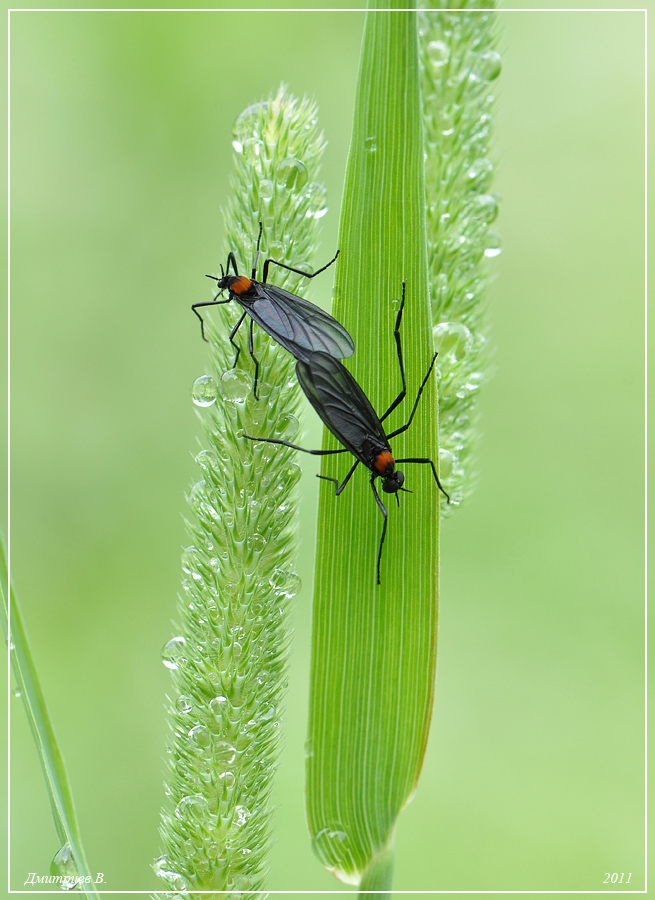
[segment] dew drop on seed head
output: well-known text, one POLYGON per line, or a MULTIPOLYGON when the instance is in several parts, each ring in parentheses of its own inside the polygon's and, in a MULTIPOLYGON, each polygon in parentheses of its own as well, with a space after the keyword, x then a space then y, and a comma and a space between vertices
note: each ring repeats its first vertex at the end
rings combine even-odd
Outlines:
POLYGON ((481 157, 472 163, 467 173, 467 177, 470 186, 480 190, 487 185, 493 171, 493 164, 487 157, 481 157))
POLYGON ((269 580, 269 584, 273 587, 275 591, 288 597, 293 597, 299 592, 302 586, 301 580, 297 574, 292 572, 288 573, 281 569, 275 569, 269 580))
POLYGON ((435 69, 438 69, 445 65, 448 61, 450 53, 447 44, 441 41, 432 41, 428 43, 426 52, 431 66, 435 69))
POLYGON ((496 79, 500 74, 502 66, 502 59, 500 54, 496 51, 492 50, 488 50, 481 54, 475 68, 478 76, 481 81, 490 82, 496 79))
POLYGON ((268 722, 272 720, 275 716, 276 712, 275 706, 271 704, 258 715, 258 721, 263 722, 268 722))
POLYGON ((193 703, 191 697, 187 696, 189 695, 180 694, 176 700, 176 706, 177 710, 181 713, 189 713, 193 708, 193 703))
POLYGON ((234 810, 233 824, 240 827, 246 824, 247 820, 250 816, 250 810, 246 807, 237 805, 234 810))
POLYGON ((226 741, 218 741, 215 746, 215 758, 217 763, 222 766, 229 765, 234 762, 236 755, 236 749, 233 745, 226 741))
POLYGON ((176 817, 183 821, 196 821, 203 822, 210 818, 209 804, 206 798, 200 794, 194 794, 183 797, 179 802, 175 810, 176 817))
POLYGON ((485 257, 490 258, 496 257, 502 252, 500 236, 495 232, 489 232, 486 239, 484 253, 485 257))
POLYGON ((473 345, 473 334, 465 325, 455 322, 442 322, 434 327, 433 332, 435 349, 439 352, 441 364, 447 359, 454 361, 460 361, 468 355, 473 345))
POLYGON ((298 159, 291 157, 287 157, 279 162, 275 171, 276 180, 288 189, 298 191, 307 183, 308 174, 306 166, 298 159))
POLYGON ((252 388, 252 380, 243 371, 229 370, 221 375, 220 385, 221 393, 224 399, 234 403, 245 401, 252 388))
POLYGON ((283 261, 286 253, 285 246, 282 242, 278 241, 274 241, 269 244, 268 252, 272 255, 270 256, 278 261, 283 261))
POLYGON ((464 399, 477 392, 480 388, 484 380, 484 375, 480 372, 474 372, 469 375, 465 383, 458 388, 455 395, 460 399, 464 399))
POLYGON ((238 152, 242 152, 244 142, 250 137, 259 137, 259 129, 260 123, 269 105, 268 101, 258 103, 254 104, 245 109, 236 119, 233 128, 233 145, 238 152), (238 150, 235 144, 241 144, 241 150, 238 150))
POLYGON ((185 650, 186 641, 184 637, 180 636, 170 639, 164 646, 162 652, 162 660, 165 666, 173 670, 178 669, 180 665, 186 663, 185 650))
POLYGON ((306 192, 306 196, 308 200, 308 209, 306 215, 307 218, 321 219, 327 212, 327 191, 324 185, 313 181, 308 187, 306 192))
POLYGON ((247 541, 248 547, 254 552, 260 552, 264 550, 267 542, 265 537, 258 533, 256 533, 249 536, 247 541))
POLYGON ((298 418, 292 414, 283 414, 278 419, 275 425, 275 436, 287 440, 292 440, 298 433, 300 424, 298 418))
POLYGON ((233 582, 224 582, 221 586, 221 591, 227 598, 231 599, 237 596, 238 590, 238 585, 233 582))
POLYGON ((218 775, 219 784, 224 786, 228 790, 233 787, 236 779, 234 774, 231 771, 227 770, 218 775))
POLYGON ((195 380, 192 387, 192 399, 195 405, 199 407, 208 407, 215 403, 217 396, 217 386, 213 378, 209 375, 203 375, 195 380))
POLYGON ((262 199, 272 199, 274 192, 274 186, 273 182, 267 179, 262 179, 259 183, 259 194, 262 199))
POLYGON ((196 748, 197 749, 204 752, 210 749, 212 741, 211 734, 206 726, 198 724, 189 730, 188 735, 196 748))
POLYGON ((301 579, 297 574, 293 572, 289 574, 285 587, 284 585, 284 593, 290 598, 296 596, 301 589, 302 585, 301 579))
POLYGON ((488 224, 494 221, 498 212, 498 203, 495 197, 489 194, 481 194, 474 198, 472 206, 473 214, 484 222, 488 224))
POLYGON ((248 138, 243 144, 243 156, 251 166, 260 169, 265 147, 264 143, 260 139, 252 137, 254 138, 248 138))
POLYGON ((227 708, 228 702, 226 696, 218 695, 211 700, 209 704, 210 709, 213 715, 217 718, 221 717, 223 713, 227 708))
POLYGON ((447 479, 452 473, 455 466, 456 458, 454 454, 448 450, 444 449, 439 449, 439 471, 441 479, 447 479))
POLYGON ((195 460, 202 468, 207 470, 218 469, 218 460, 215 452, 207 449, 203 449, 196 455, 195 460))

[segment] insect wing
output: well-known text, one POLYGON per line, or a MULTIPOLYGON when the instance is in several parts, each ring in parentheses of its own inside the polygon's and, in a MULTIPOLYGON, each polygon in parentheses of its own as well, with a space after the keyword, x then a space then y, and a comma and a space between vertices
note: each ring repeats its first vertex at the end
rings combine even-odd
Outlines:
POLYGON ((315 351, 322 351, 336 358, 350 357, 354 351, 354 344, 348 332, 339 322, 315 305, 274 285, 258 285, 258 295, 247 308, 250 315, 267 333, 298 359, 308 360, 310 354, 315 351))
POLYGON ((368 461, 362 454, 362 443, 365 438, 375 437, 388 446, 383 426, 364 392, 348 370, 337 360, 323 352, 311 353, 308 363, 300 359, 295 367, 299 383, 310 402, 328 429, 354 456, 368 466, 368 461))

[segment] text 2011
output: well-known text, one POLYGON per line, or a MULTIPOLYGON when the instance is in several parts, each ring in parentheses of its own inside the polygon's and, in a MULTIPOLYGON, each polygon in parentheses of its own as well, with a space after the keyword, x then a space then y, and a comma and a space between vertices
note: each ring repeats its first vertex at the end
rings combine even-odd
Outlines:
POLYGON ((631 873, 627 873, 627 877, 624 882, 624 880, 626 873, 606 873, 606 877, 603 883, 627 883, 626 884, 630 883, 631 873))

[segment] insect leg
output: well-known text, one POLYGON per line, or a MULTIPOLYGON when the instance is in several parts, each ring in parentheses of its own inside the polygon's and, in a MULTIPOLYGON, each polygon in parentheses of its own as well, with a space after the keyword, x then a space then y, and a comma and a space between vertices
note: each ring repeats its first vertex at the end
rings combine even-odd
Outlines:
POLYGON ((232 330, 229 337, 230 342, 236 349, 236 354, 232 369, 236 366, 240 353, 241 349, 240 346, 235 343, 233 339, 243 322, 246 315, 245 310, 241 317, 235 326, 232 330))
POLYGON ((255 364, 255 371, 253 393, 256 400, 258 400, 257 392, 257 388, 259 368, 259 362, 254 354, 253 331, 253 319, 250 320, 249 337, 249 352, 251 357, 255 364))
POLYGON ((342 448, 335 450, 309 450, 280 439, 269 439, 251 436, 244 434, 243 437, 249 440, 260 441, 266 443, 276 444, 288 447, 292 449, 315 455, 328 455, 347 452, 346 448, 342 448))
POLYGON ((416 463, 429 464, 431 465, 435 480, 440 490, 446 497, 449 504, 450 502, 450 497, 441 484, 438 476, 436 470, 433 460, 422 458, 407 458, 403 459, 395 460, 396 463, 416 463))
POLYGON ((370 483, 376 502, 380 509, 384 517, 384 523, 379 547, 377 563, 377 584, 381 584, 380 577, 380 572, 382 552, 386 534, 388 518, 388 513, 378 494, 374 483, 377 476, 373 475, 371 478, 370 483))
MULTIPOLYGON (((256 279, 257 265, 258 259, 260 252, 260 248, 263 230, 263 224, 261 221, 259 224, 259 233, 256 247, 256 251, 252 268, 251 279, 254 280, 256 279)), ((266 280, 264 277, 264 282, 266 280)))
POLYGON ((398 314, 396 320, 394 332, 402 382, 402 389, 400 393, 380 419, 382 423, 406 396, 406 383, 403 360, 400 332, 400 328, 405 300, 405 283, 403 280, 402 287, 402 298, 398 314))
POLYGON ((269 264, 274 264, 289 271, 307 278, 313 278, 324 271, 336 261, 340 251, 338 249, 335 256, 324 266, 311 274, 305 272, 269 258, 265 260, 263 274, 263 283, 265 284, 267 281, 268 270, 269 264))
POLYGON ((389 434, 387 434, 387 440, 407 430, 410 426, 418 405, 421 395, 433 369, 438 353, 435 352, 427 373, 419 389, 414 405, 407 423, 389 434))
POLYGON ((203 340, 208 341, 204 333, 204 321, 201 315, 197 312, 197 308, 216 305, 220 305, 231 302, 229 298, 225 300, 218 300, 216 297, 215 300, 196 303, 191 305, 191 308, 195 315, 199 318, 201 326, 201 333, 203 340))
POLYGON ((230 264, 231 262, 235 275, 239 276, 236 260, 233 252, 231 250, 228 254, 226 269, 226 274, 228 274, 230 264))
POLYGON ((332 482, 335 484, 335 496, 338 496, 342 492, 359 464, 360 460, 356 460, 356 461, 345 477, 341 485, 340 486, 337 479, 326 476, 317 475, 318 478, 332 482))

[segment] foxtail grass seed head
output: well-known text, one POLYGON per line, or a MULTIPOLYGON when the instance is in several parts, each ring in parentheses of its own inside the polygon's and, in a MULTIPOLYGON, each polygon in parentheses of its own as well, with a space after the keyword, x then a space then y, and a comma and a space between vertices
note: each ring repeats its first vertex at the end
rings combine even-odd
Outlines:
MULTIPOLYGON (((291 450, 245 440, 243 433, 293 439, 298 431, 299 390, 294 375, 295 360, 255 325, 255 351, 260 363, 259 400, 253 397, 254 368, 248 352, 246 323, 235 339, 243 348, 236 368, 228 335, 243 311, 235 303, 212 308, 204 320, 211 345, 209 369, 193 383, 191 395, 203 424, 206 446, 197 453, 198 477, 189 494, 188 545, 182 556, 182 585, 175 636, 164 646, 163 659, 174 680, 168 707, 171 731, 165 807, 161 826, 163 853, 154 866, 169 890, 193 896, 194 891, 232 891, 244 894, 261 889, 266 875, 266 855, 270 839, 270 794, 277 752, 287 663, 289 601, 301 588, 293 568, 296 554, 296 491, 301 472, 291 450)), ((235 171, 232 195, 226 213, 226 248, 216 266, 233 250, 241 272, 250 275, 259 225, 264 223, 260 263, 268 257, 311 272, 317 222, 327 211, 325 189, 316 179, 325 142, 317 129, 316 104, 291 97, 284 87, 266 101, 249 107, 237 118, 233 133, 235 171)), ((276 267, 274 283, 296 292, 304 279, 276 267)), ((199 355, 206 348, 198 336, 199 355)), ((188 327, 197 326, 190 314, 188 327)))
POLYGON ((419 19, 426 146, 427 217, 430 279, 439 390, 440 475, 451 496, 451 505, 443 508, 446 513, 462 503, 474 488, 476 477, 474 455, 478 439, 477 406, 479 391, 489 374, 485 296, 490 276, 490 261, 501 253, 500 240, 493 226, 498 210, 498 196, 490 191, 494 167, 489 151, 495 84, 501 69, 501 58, 497 51, 494 4, 485 1, 468 3, 466 10, 442 8, 422 11, 419 19))

